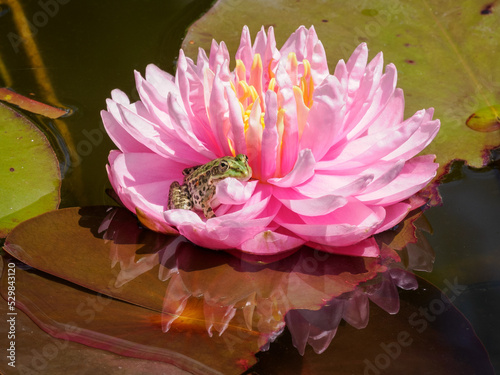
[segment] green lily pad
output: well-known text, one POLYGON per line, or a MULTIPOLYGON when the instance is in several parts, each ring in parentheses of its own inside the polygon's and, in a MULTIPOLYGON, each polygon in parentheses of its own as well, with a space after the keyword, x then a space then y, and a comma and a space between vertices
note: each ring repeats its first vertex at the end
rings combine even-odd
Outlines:
POLYGON ((58 160, 47 139, 41 131, 29 120, 18 112, 0 103, 0 149, 2 156, 0 160, 0 237, 4 237, 19 223, 40 214, 57 208, 60 201, 60 193, 61 179, 58 160))
POLYGON ((370 2, 355 0, 347 2, 336 0, 325 2, 320 0, 299 2, 258 0, 250 2, 238 0, 219 0, 210 11, 190 28, 183 45, 187 55, 194 58, 199 47, 208 51, 212 38, 218 41, 225 41, 232 56, 236 50, 243 25, 248 25, 254 37, 262 25, 274 27, 278 49, 299 25, 314 26, 326 50, 332 73, 338 59, 347 59, 357 45, 366 41, 373 57, 379 50, 384 52, 384 61, 395 63, 399 74, 398 86, 404 89, 406 104, 406 116, 411 116, 417 109, 435 107, 435 118, 441 119, 442 128, 435 140, 423 153, 436 153, 442 175, 451 161, 459 159, 464 160, 472 167, 483 167, 489 160, 489 150, 500 146, 500 133, 490 120, 485 126, 492 131, 486 132, 473 130, 466 125, 467 119, 479 110, 500 105, 500 67, 498 63, 500 52, 500 14, 495 5, 472 1, 456 3, 449 0, 425 1, 374 1, 370 2))

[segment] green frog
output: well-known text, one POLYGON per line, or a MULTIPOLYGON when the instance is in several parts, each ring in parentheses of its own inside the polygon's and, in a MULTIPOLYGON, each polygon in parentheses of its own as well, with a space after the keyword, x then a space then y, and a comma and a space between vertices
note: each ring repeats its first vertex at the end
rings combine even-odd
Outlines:
POLYGON ((250 179, 252 175, 252 170, 248 163, 248 157, 243 154, 239 154, 234 157, 228 156, 216 159, 206 164, 183 169, 184 181, 182 186, 176 180, 171 184, 169 190, 168 209, 186 209, 191 210, 195 209, 202 210, 207 219, 215 216, 211 204, 215 194, 217 183, 228 177, 232 177, 242 181, 246 181, 250 179))

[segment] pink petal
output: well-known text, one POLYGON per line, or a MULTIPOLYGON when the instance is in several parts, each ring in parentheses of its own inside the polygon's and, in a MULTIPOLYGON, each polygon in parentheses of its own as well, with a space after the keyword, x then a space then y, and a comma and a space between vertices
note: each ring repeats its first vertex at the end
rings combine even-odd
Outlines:
POLYGON ((433 162, 435 155, 423 155, 407 161, 400 174, 382 189, 366 194, 358 195, 357 198, 367 204, 386 205, 396 203, 408 198, 423 188, 436 174, 438 164, 433 162))
POLYGON ((230 214, 210 219, 205 222, 201 219, 199 215, 192 211, 178 209, 165 211, 164 216, 167 222, 177 228, 179 232, 191 241, 200 246, 215 249, 228 249, 239 247, 241 243, 253 237, 264 230, 274 217, 278 207, 271 207, 266 210, 268 201, 262 201, 259 207, 252 207, 245 210, 241 210, 241 215, 230 214), (258 217, 261 212, 264 216, 258 217))
POLYGON ((220 69, 218 69, 213 83, 208 110, 212 132, 215 136, 217 149, 214 150, 216 154, 223 156, 224 155, 231 155, 231 151, 227 139, 227 135, 229 131, 230 125, 228 114, 228 104, 225 98, 225 87, 220 77, 220 69))
POLYGON ((272 212, 276 213, 279 208, 280 204, 276 201, 272 195, 273 187, 266 184, 258 184, 255 186, 253 195, 242 205, 220 205, 215 212, 218 217, 212 219, 210 223, 215 224, 223 216, 225 220, 251 220, 259 217, 271 215, 272 212))
POLYGON ((304 26, 300 26, 296 31, 291 34, 280 50, 280 55, 281 53, 282 58, 286 59, 288 58, 288 54, 294 52, 297 56, 297 60, 302 61, 305 57, 305 50, 306 42, 308 31, 304 26))
POLYGON ((263 131, 261 123, 261 113, 260 100, 261 99, 257 98, 251 110, 249 117, 248 124, 248 128, 246 132, 246 147, 249 164, 252 168, 253 172, 253 176, 256 178, 260 178, 261 172, 261 153, 262 135, 263 131))
POLYGON ((384 207, 386 214, 384 221, 381 225, 376 231, 375 233, 380 233, 386 230, 390 229, 402 221, 407 215, 412 208, 410 204, 399 202, 401 203, 396 203, 392 205, 384 207))
POLYGON ((261 161, 261 179, 265 181, 274 176, 276 169, 276 157, 278 148, 279 138, 276 125, 277 125, 277 113, 278 109, 277 102, 277 94, 273 91, 267 91, 265 97, 265 105, 266 109, 264 119, 265 127, 262 134, 261 161))
POLYGON ((374 120, 370 125, 367 130, 367 134, 373 134, 386 129, 396 127, 400 123, 404 121, 404 95, 402 89, 396 88, 394 92, 383 109, 374 120))
POLYGON ((310 216, 298 215, 288 210, 282 209, 276 217, 277 223, 295 233, 299 236, 309 241, 314 243, 332 246, 345 246, 352 245, 360 241, 365 239, 373 233, 384 219, 385 211, 367 207, 361 203, 351 200, 347 204, 328 214, 314 217, 310 216))
POLYGON ((236 205, 243 204, 249 200, 253 194, 258 182, 257 180, 243 182, 233 178, 226 178, 218 183, 216 186, 216 197, 218 201, 222 204, 236 205))
POLYGON ((263 58, 266 51, 267 43, 267 38, 264 26, 262 26, 256 36, 255 41, 253 45, 253 53, 255 54, 259 54, 263 58))
POLYGON ((403 144, 387 155, 382 158, 382 160, 392 160, 397 158, 408 159, 412 158, 425 148, 436 136, 440 128, 440 121, 438 120, 431 121, 433 110, 432 108, 425 111, 425 115, 422 124, 416 132, 403 144), (425 121, 427 117, 429 120, 425 121))
POLYGON ((347 204, 347 200, 345 197, 331 194, 315 198, 304 197, 303 195, 288 188, 284 189, 274 189, 273 194, 281 203, 293 212, 300 215, 313 216, 325 215, 347 204))
POLYGON ((266 50, 262 56, 262 61, 264 69, 264 73, 263 82, 265 82, 265 87, 266 89, 270 80, 270 73, 274 71, 277 64, 280 59, 280 54, 276 47, 276 44, 273 27, 271 25, 268 29, 266 50))
POLYGON ((314 175, 315 160, 311 150, 308 149, 300 150, 297 160, 293 169, 285 176, 281 178, 272 178, 267 181, 274 185, 281 187, 292 187, 301 184, 314 175))
POLYGON ((313 97, 313 105, 309 112, 307 123, 302 134, 301 143, 301 148, 307 148, 311 149, 316 160, 320 160, 334 143, 336 137, 342 128, 342 122, 344 115, 345 105, 341 91, 340 82, 333 76, 328 76, 314 92, 313 97), (321 134, 320 138, 317 134, 321 134))
MULTIPOLYGON (((203 75, 200 76, 195 70, 197 68, 192 66, 192 61, 186 57, 181 49, 179 56, 175 80, 178 90, 179 96, 183 104, 184 109, 187 115, 193 124, 192 130, 198 138, 204 140, 208 143, 215 145, 215 138, 210 129, 208 115, 206 107, 208 103, 206 99, 207 91, 211 90, 211 82, 205 87, 206 82, 203 79, 203 75)), ((167 97, 169 93, 165 93, 164 96, 167 97)))
POLYGON ((249 76, 250 68, 252 65, 254 55, 254 51, 253 51, 250 33, 248 27, 245 25, 243 28, 238 49, 235 55, 235 59, 241 60, 246 68, 247 75, 246 79, 248 80, 249 76))
POLYGON ((228 110, 229 120, 231 127, 229 134, 229 138, 233 141, 233 146, 236 154, 247 154, 246 141, 245 135, 244 126, 240 104, 238 99, 234 91, 230 89, 226 88, 226 93, 228 104, 228 110))
MULTIPOLYGON (((180 142, 169 137, 170 133, 164 132, 160 133, 158 127, 154 124, 123 106, 119 105, 118 109, 121 116, 124 128, 135 138, 156 153, 165 157, 170 157, 178 161, 191 162, 195 164, 203 164, 207 162, 199 153, 194 153, 187 147, 180 142)), ((214 157, 207 159, 216 159, 214 157)))
POLYGON ((368 56, 368 49, 366 43, 361 43, 354 51, 351 55, 349 59, 346 64, 346 69, 348 73, 349 77, 348 86, 348 90, 349 96, 352 96, 356 91, 359 88, 360 82, 364 74, 368 56))
POLYGON ((346 170, 359 167, 363 165, 369 165, 373 163, 392 152, 396 148, 403 144, 417 131, 423 121, 424 111, 419 111, 413 117, 402 123, 396 128, 388 129, 382 132, 362 137, 351 141, 346 144, 334 160, 330 162, 318 163, 318 169, 342 170, 346 170))
POLYGON ((225 43, 221 42, 219 46, 214 40, 212 43, 209 60, 209 66, 211 70, 215 72, 218 66, 222 65, 226 61, 230 61, 230 57, 225 43))
POLYGON ((346 197, 355 195, 363 190, 373 179, 373 174, 365 173, 358 175, 333 175, 325 174, 321 171, 314 173, 314 176, 302 184, 294 187, 295 190, 308 197, 315 198, 330 194, 340 195, 346 197))
POLYGON ((168 92, 174 92, 178 90, 177 86, 175 84, 175 78, 170 74, 162 70, 153 64, 149 64, 146 68, 145 76, 147 81, 154 86, 156 90, 165 97, 168 92))
POLYGON ((293 91, 293 85, 288 74, 282 63, 277 67, 276 80, 280 88, 280 96, 281 100, 278 104, 284 111, 284 129, 282 139, 281 164, 281 174, 286 174, 292 169, 297 159, 298 147, 298 132, 297 111, 294 92, 293 91))
POLYGON ((313 79, 313 82, 317 85, 321 84, 324 79, 329 76, 329 70, 325 50, 320 40, 314 46, 312 57, 310 62, 311 64, 311 71, 313 79))
POLYGON ((340 83, 344 93, 344 101, 348 102, 347 101, 348 97, 348 85, 349 73, 347 69, 346 64, 344 60, 339 60, 335 68, 334 75, 340 83))
POLYGON ((349 109, 350 115, 346 123, 347 123, 346 130, 348 129, 347 139, 349 140, 353 139, 366 132, 370 125, 378 116, 389 102, 396 88, 397 76, 397 72, 393 64, 389 64, 386 68, 386 72, 382 77, 379 85, 377 85, 373 98, 367 101, 361 100, 362 106, 356 106, 349 109))
POLYGON ((152 153, 129 153, 123 154, 117 151, 111 151, 109 158, 108 175, 115 191, 128 209, 135 213, 137 208, 143 212, 153 220, 165 223, 163 216, 163 212, 168 201, 168 194, 170 185, 174 180, 181 181, 183 177, 181 171, 187 166, 152 153))
POLYGON ((248 253, 260 255, 271 255, 286 252, 299 247, 304 244, 304 240, 295 236, 292 234, 285 234, 274 231, 267 230, 257 234, 252 238, 247 240, 240 245, 240 249, 245 252, 248 253))
POLYGON ((374 191, 382 189, 389 183, 395 179, 401 172, 405 164, 405 160, 400 160, 390 163, 386 163, 380 162, 364 170, 364 173, 368 173, 373 174, 374 178, 372 182, 362 191, 362 194, 366 194, 374 191))
POLYGON ((101 117, 106 131, 111 139, 118 148, 123 152, 149 152, 153 151, 140 142, 129 133, 108 111, 101 110, 101 117))
POLYGON ((168 107, 168 111, 172 119, 172 122, 175 126, 179 137, 188 145, 193 149, 191 150, 187 150, 199 159, 205 160, 200 164, 203 164, 218 157, 214 152, 210 150, 193 134, 192 127, 189 119, 183 111, 177 100, 173 95, 169 95, 167 99, 168 107))

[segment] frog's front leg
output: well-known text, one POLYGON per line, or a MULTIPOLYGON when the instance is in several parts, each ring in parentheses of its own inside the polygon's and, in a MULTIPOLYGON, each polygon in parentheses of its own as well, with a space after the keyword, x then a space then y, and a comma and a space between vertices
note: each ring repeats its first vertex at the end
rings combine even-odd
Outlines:
POLYGON ((204 214, 204 216, 208 219, 216 216, 211 206, 211 202, 213 199, 216 191, 216 187, 215 186, 211 186, 211 187, 207 189, 201 194, 203 194, 202 198, 201 196, 200 205, 203 210, 204 214))
POLYGON ((169 192, 168 205, 168 209, 182 209, 193 210, 193 204, 191 196, 188 189, 187 185, 181 185, 175 180, 170 186, 169 192))

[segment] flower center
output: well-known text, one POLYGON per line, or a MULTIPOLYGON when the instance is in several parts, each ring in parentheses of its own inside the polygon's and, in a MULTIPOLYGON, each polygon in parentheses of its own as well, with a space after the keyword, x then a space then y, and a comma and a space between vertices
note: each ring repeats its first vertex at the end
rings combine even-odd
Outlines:
MULTIPOLYGON (((235 79, 231 82, 231 86, 239 101, 244 127, 248 147, 250 142, 253 146, 255 139, 259 144, 265 127, 265 94, 269 89, 277 94, 278 101, 276 129, 278 134, 278 145, 276 159, 276 171, 274 176, 281 176, 289 172, 289 170, 281 170, 281 162, 287 126, 292 126, 286 122, 285 113, 286 109, 282 107, 283 97, 280 91, 280 82, 283 86, 283 81, 289 81, 292 86, 295 101, 298 120, 298 136, 300 141, 307 117, 307 113, 313 104, 314 82, 312 76, 310 62, 306 59, 298 62, 296 54, 292 52, 287 56, 284 67, 289 78, 276 79, 276 73, 273 69, 275 61, 271 60, 268 64, 266 74, 264 74, 263 62, 260 54, 255 54, 250 71, 248 72, 242 60, 236 60, 235 79)), ((255 151, 251 145, 247 152, 251 162, 259 160, 260 148, 255 151)), ((236 154, 232 142, 228 139, 229 146, 233 154, 236 154)), ((253 165, 256 178, 260 175, 260 170, 253 165)))
MULTIPOLYGON (((233 89, 236 93, 241 106, 243 120, 245 124, 245 132, 248 128, 248 122, 252 109, 258 100, 261 111, 261 123, 263 128, 265 127, 264 118, 265 109, 264 100, 264 94, 267 90, 271 90, 279 94, 279 86, 277 85, 275 75, 271 68, 272 60, 268 66, 268 81, 266 91, 263 74, 263 66, 260 54, 255 54, 248 80, 247 81, 246 69, 243 61, 237 59, 235 71, 237 79, 237 88, 232 85, 233 89)), ((299 64, 295 53, 291 52, 287 58, 286 65, 286 69, 294 87, 294 92, 300 97, 307 108, 311 108, 313 103, 314 84, 311 72, 311 65, 306 58, 299 64)))

